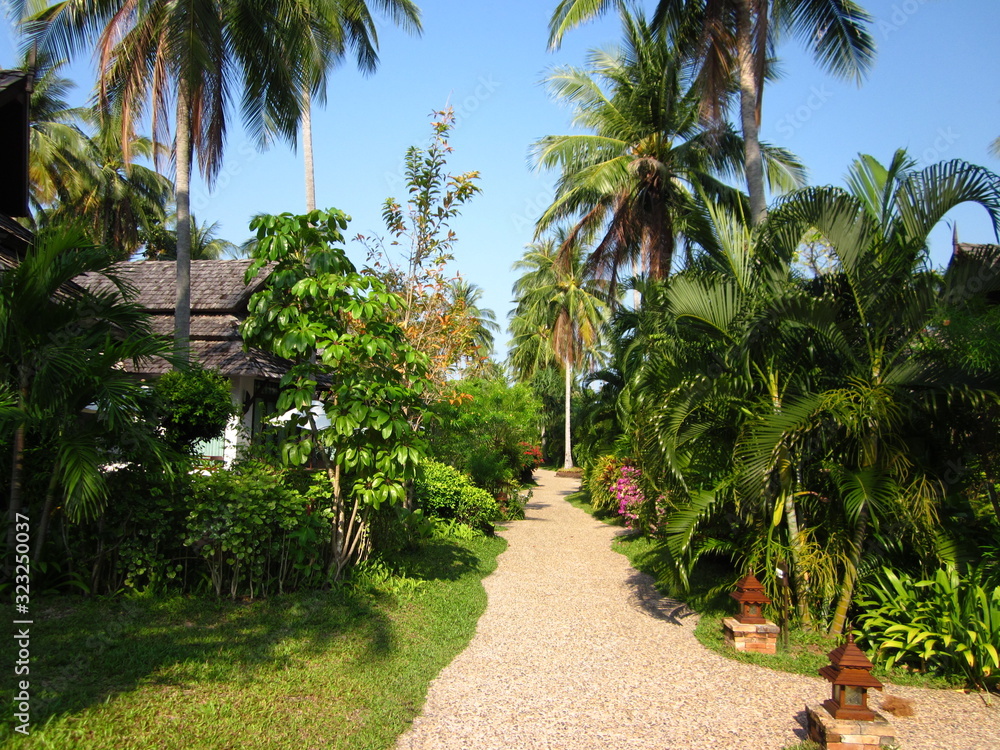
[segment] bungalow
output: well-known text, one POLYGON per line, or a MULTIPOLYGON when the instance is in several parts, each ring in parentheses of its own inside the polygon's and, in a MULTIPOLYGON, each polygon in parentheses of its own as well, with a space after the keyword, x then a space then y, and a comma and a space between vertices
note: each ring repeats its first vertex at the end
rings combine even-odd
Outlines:
MULTIPOLYGON (((230 379, 233 400, 241 409, 241 416, 231 423, 223 438, 201 446, 203 455, 229 463, 234 458, 238 447, 260 431, 263 421, 275 413, 278 390, 278 382, 287 369, 287 362, 261 350, 244 351, 238 327, 247 314, 249 298, 265 283, 267 273, 263 270, 249 285, 243 281, 251 260, 193 260, 191 264, 191 318, 190 347, 192 358, 206 368, 220 371, 230 379)), ((118 273, 135 289, 137 302, 152 315, 152 326, 155 333, 171 337, 173 333, 176 292, 176 273, 174 261, 133 261, 119 264, 118 273)), ((154 378, 168 371, 172 367, 166 360, 158 359, 129 367, 139 376, 154 378)), ((109 283, 105 277, 95 276, 81 280, 84 284, 99 288, 109 283)))

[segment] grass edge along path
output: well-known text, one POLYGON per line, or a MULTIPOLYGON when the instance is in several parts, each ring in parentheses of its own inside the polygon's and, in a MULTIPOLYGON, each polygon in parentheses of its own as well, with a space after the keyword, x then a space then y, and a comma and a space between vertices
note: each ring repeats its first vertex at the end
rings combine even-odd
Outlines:
POLYGON ((422 708, 430 681, 468 644, 487 602, 482 579, 494 570, 506 542, 500 538, 475 537, 470 539, 436 538, 413 554, 393 561, 394 570, 381 563, 370 564, 355 584, 335 590, 303 592, 250 602, 219 601, 207 598, 134 596, 111 599, 40 598, 32 632, 31 693, 32 726, 27 737, 12 732, 11 691, 4 685, 5 710, 0 748, 135 749, 311 748, 378 749, 390 747, 422 708))
MULTIPOLYGON (((737 651, 726 645, 722 633, 722 619, 735 614, 736 610, 726 591, 712 596, 709 590, 723 579, 720 575, 710 580, 692 581, 693 595, 687 604, 699 614, 694 636, 705 647, 729 659, 790 673, 815 676, 820 668, 829 664, 828 653, 839 645, 842 639, 822 633, 793 629, 788 633, 788 644, 779 643, 777 655, 769 655, 737 651)), ((612 549, 626 557, 634 568, 653 577, 657 590, 665 596, 670 596, 663 584, 662 562, 657 555, 657 542, 646 537, 622 536, 614 541, 612 549)), ((915 673, 900 669, 886 670, 877 666, 874 673, 880 680, 900 685, 942 689, 963 689, 962 682, 932 675, 915 673)), ((606 523, 625 527, 620 518, 612 514, 597 512, 589 502, 587 490, 580 490, 566 498, 568 502, 606 523)))

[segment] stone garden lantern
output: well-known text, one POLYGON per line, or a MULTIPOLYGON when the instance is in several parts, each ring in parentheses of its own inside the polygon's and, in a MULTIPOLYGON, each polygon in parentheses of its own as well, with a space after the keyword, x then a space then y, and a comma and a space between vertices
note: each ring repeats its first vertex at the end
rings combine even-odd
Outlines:
POLYGON ((763 606, 773 601, 764 592, 764 587, 751 572, 736 584, 737 590, 730 594, 739 604, 740 610, 736 618, 738 622, 746 624, 762 624, 768 621, 763 616, 763 606))
POLYGON ((772 654, 777 652, 777 641, 780 631, 777 625, 765 619, 762 607, 772 601, 764 592, 763 586, 751 572, 737 583, 737 590, 730 595, 739 603, 739 612, 736 617, 723 618, 722 628, 725 641, 736 650, 772 654))
POLYGON ((823 704, 834 718, 873 721, 876 715, 867 705, 867 690, 871 688, 882 690, 883 684, 870 673, 874 665, 854 642, 853 634, 848 634, 846 642, 828 654, 832 664, 819 669, 820 674, 832 683, 832 699, 825 700, 823 704))

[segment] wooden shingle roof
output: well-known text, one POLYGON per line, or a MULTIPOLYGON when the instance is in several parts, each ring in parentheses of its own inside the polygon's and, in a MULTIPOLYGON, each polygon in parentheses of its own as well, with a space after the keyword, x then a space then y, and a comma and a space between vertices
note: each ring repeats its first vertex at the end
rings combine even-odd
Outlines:
MULTIPOLYGON (((250 296, 262 286, 268 274, 265 269, 248 286, 244 282, 244 276, 252 261, 247 260, 195 260, 191 262, 191 307, 192 317, 201 314, 244 314, 250 296)), ((136 301, 153 314, 173 314, 176 303, 176 263, 169 261, 133 261, 119 264, 114 268, 137 292, 136 301)), ((103 276, 95 276, 89 283, 96 289, 106 288, 111 284, 103 276)))
MULTIPOLYGON (((193 359, 207 368, 215 369, 228 376, 249 376, 270 380, 279 380, 288 368, 288 362, 260 350, 244 351, 238 326, 245 317, 250 296, 262 287, 269 273, 264 268, 248 286, 243 279, 252 260, 200 260, 191 262, 191 314, 190 347, 193 359)), ((135 261, 118 264, 114 269, 136 291, 135 301, 152 314, 151 324, 153 332, 172 338, 174 327, 176 275, 175 263, 167 261, 135 261)), ((145 375, 160 375, 171 369, 171 365, 161 358, 128 367, 133 371, 145 375)), ((108 278, 95 274, 88 274, 80 281, 92 289, 103 290, 112 286, 108 278)))

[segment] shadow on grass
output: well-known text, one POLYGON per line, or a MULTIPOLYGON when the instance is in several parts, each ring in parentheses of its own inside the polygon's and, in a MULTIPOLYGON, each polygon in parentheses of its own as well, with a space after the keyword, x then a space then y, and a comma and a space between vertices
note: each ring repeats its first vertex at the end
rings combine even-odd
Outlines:
MULTIPOLYGON (((331 648, 347 649, 363 658, 380 660, 395 650, 395 630, 391 613, 399 606, 394 596, 342 585, 332 590, 299 592, 256 601, 235 601, 177 595, 168 597, 137 596, 116 598, 55 597, 37 600, 31 634, 31 723, 36 727, 57 716, 78 712, 144 685, 185 686, 208 682, 238 682, 301 664, 303 659, 331 648)), ((419 552, 393 560, 404 576, 425 581, 454 581, 476 569, 481 563, 479 556, 444 539, 428 542, 419 552)), ((12 702, 8 700, 1 718, 12 726, 12 702)))

